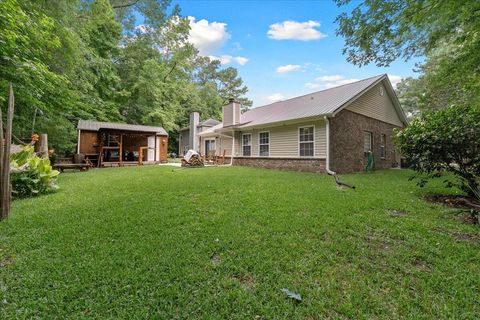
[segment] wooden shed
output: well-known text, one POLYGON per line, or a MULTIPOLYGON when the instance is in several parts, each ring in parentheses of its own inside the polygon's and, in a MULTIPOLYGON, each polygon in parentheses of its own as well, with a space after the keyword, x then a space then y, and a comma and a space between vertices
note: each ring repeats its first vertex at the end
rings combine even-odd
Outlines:
POLYGON ((166 131, 161 127, 92 121, 88 120, 80 120, 77 127, 78 132, 77 153, 83 155, 96 166, 120 166, 130 164, 157 163, 167 161, 168 135, 166 131))

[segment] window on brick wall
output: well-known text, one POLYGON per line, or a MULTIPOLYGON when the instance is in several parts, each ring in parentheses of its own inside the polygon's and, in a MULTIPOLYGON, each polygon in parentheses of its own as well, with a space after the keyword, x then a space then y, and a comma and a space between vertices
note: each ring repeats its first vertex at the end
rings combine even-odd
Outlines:
POLYGON ((384 159, 386 158, 386 135, 384 134, 381 135, 380 148, 380 156, 383 160, 384 159))
POLYGON ((364 152, 366 153, 372 150, 372 133, 367 131, 364 131, 363 139, 364 143, 364 152))

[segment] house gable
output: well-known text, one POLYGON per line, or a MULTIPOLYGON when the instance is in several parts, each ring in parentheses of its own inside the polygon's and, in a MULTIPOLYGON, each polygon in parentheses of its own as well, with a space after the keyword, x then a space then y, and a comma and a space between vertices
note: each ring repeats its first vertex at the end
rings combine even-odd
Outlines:
POLYGON ((405 126, 394 104, 396 97, 392 97, 393 92, 387 87, 390 85, 383 80, 368 90, 348 105, 345 109, 380 121, 400 127, 405 126))

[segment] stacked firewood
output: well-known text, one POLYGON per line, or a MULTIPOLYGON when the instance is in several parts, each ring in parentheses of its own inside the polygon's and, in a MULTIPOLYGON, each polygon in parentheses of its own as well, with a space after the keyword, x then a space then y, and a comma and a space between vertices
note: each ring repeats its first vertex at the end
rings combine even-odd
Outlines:
POLYGON ((203 167, 204 165, 204 163, 201 157, 200 156, 195 154, 191 156, 188 162, 184 159, 182 159, 182 164, 181 162, 182 167, 203 167))

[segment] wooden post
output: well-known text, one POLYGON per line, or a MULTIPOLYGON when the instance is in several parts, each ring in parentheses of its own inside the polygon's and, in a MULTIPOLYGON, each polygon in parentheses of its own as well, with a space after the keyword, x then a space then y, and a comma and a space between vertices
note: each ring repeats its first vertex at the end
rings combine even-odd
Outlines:
POLYGON ((8 216, 8 213, 4 213, 3 209, 4 189, 4 178, 3 167, 5 148, 6 143, 4 142, 3 119, 2 112, 2 108, 0 105, 0 220, 4 219, 4 217, 8 216))
POLYGON ((39 152, 41 157, 48 157, 48 135, 46 134, 40 134, 39 144, 38 151, 39 152))
MULTIPOLYGON (((8 102, 8 106, 7 121, 5 131, 5 141, 2 140, 3 147, 2 145, 3 152, 1 160, 1 195, 0 193, 1 201, 1 210, 0 219, 4 219, 8 217, 10 213, 11 207, 11 194, 10 171, 10 153, 12 134, 13 119, 14 109, 14 96, 12 84, 10 84, 9 97, 8 102)), ((3 134, 3 127, 2 129, 2 136, 3 134)))
POLYGON ((123 166, 123 134, 120 134, 119 152, 119 166, 123 166))

